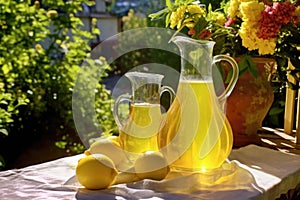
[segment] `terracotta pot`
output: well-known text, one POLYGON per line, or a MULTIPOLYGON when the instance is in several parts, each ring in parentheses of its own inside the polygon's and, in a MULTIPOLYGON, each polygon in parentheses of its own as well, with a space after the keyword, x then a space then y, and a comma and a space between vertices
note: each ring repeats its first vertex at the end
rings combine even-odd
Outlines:
MULTIPOLYGON (((259 144, 261 141, 257 133, 258 129, 262 128, 262 123, 270 108, 273 102, 274 98, 273 89, 271 85, 270 81, 268 81, 268 77, 270 73, 270 66, 274 66, 276 61, 274 59, 262 58, 252 58, 258 69, 259 73, 258 77, 254 78, 248 71, 239 78, 235 87, 233 91, 227 100, 226 111, 226 115, 232 127, 234 140, 233 142, 234 147, 238 147, 245 146, 249 144, 259 144)), ((239 62, 240 58, 236 58, 237 62, 239 62)))

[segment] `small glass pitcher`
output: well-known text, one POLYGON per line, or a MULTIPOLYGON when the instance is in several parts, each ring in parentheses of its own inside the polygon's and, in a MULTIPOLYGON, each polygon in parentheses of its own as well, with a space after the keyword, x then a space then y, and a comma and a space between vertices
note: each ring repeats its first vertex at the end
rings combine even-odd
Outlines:
POLYGON ((233 89, 237 81, 238 75, 238 67, 233 58, 225 55, 218 55, 213 57, 213 47, 216 42, 203 40, 202 41, 182 36, 175 36, 172 40, 179 48, 181 55, 181 72, 176 97, 169 109, 166 115, 165 123, 159 133, 159 146, 171 164, 171 169, 178 171, 204 171, 220 167, 226 159, 231 151, 233 140, 231 127, 224 113, 224 102, 233 89), (233 71, 231 80, 223 93, 219 97, 215 92, 212 73, 213 66, 219 61, 227 61, 232 67, 233 71))
POLYGON ((130 159, 134 159, 136 153, 142 153, 150 150, 157 151, 158 149, 157 135, 161 126, 162 121, 162 117, 160 101, 161 95, 165 92, 170 92, 170 101, 172 102, 175 94, 172 88, 168 86, 161 86, 161 83, 164 76, 160 74, 137 72, 129 72, 124 75, 130 80, 132 91, 132 95, 124 94, 120 95, 116 100, 114 104, 114 108, 113 112, 115 120, 119 128, 119 135, 121 146, 129 155, 130 159), (130 101, 129 115, 125 123, 121 122, 118 112, 120 102, 130 101))

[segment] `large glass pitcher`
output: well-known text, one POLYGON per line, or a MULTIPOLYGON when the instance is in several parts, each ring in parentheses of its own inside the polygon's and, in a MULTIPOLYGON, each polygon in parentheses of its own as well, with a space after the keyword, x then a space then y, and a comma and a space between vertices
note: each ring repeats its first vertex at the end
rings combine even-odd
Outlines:
POLYGON ((132 92, 132 95, 126 94, 120 95, 116 100, 114 106, 114 114, 115 120, 119 128, 119 135, 121 146, 126 152, 131 161, 140 153, 151 150, 156 152, 158 149, 157 135, 161 126, 162 120, 161 106, 160 101, 161 95, 165 92, 169 92, 172 100, 175 95, 173 89, 167 86, 161 86, 162 80, 164 76, 160 74, 139 72, 129 72, 124 75, 130 80, 132 92), (120 103, 124 101, 129 101, 130 103, 128 118, 123 122, 120 118, 118 112, 120 103))
POLYGON ((223 55, 213 56, 213 47, 216 42, 210 41, 201 41, 182 36, 175 36, 172 40, 179 48, 181 55, 181 73, 176 97, 168 111, 166 116, 165 123, 159 133, 159 145, 166 156, 173 170, 196 171, 203 171, 220 167, 226 159, 231 151, 233 142, 231 126, 225 116, 223 108, 224 102, 235 86, 238 76, 238 67, 235 61, 231 57, 223 55), (216 62, 227 61, 233 68, 232 78, 227 87, 221 95, 217 96, 214 87, 212 73, 212 69, 216 62))

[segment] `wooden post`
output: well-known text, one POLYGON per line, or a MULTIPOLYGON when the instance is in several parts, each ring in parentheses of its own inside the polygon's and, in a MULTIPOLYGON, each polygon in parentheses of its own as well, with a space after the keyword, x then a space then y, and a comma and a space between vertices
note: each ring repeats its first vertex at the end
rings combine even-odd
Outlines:
POLYGON ((296 126, 296 144, 299 145, 300 145, 300 89, 298 89, 298 93, 297 106, 297 119, 296 123, 297 121, 296 126))
MULTIPOLYGON (((288 134, 292 134, 293 131, 295 114, 294 115, 295 109, 295 102, 296 92, 298 92, 287 87, 286 90, 286 97, 285 106, 284 125, 284 132, 288 134)), ((289 74, 288 75, 288 80, 293 83, 296 84, 297 84, 297 82, 293 76, 289 74)), ((294 68, 289 61, 289 67, 290 69, 294 68)), ((298 124, 297 122, 296 124, 298 124)))

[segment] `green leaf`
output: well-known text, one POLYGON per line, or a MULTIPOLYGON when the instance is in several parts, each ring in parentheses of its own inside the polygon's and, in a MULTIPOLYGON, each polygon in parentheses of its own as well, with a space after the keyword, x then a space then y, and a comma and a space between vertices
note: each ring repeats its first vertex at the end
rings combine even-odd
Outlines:
POLYGON ((249 71, 252 76, 256 78, 258 77, 258 71, 257 67, 253 61, 252 62, 251 56, 247 56, 247 55, 242 58, 242 60, 238 63, 239 71, 239 76, 241 76, 247 71, 249 71))
POLYGON ((204 29, 206 29, 209 23, 204 17, 201 17, 197 22, 194 27, 194 29, 197 33, 201 33, 204 29))
POLYGON ((0 129, 0 133, 2 133, 7 136, 8 136, 8 131, 5 129, 0 129))
POLYGON ((2 70, 5 76, 7 74, 10 72, 10 67, 7 65, 3 65, 2 68, 2 70))
POLYGON ((1 99, 0 104, 4 105, 8 105, 8 102, 6 100, 2 100, 1 99))
POLYGON ((247 71, 248 67, 248 63, 246 57, 243 57, 241 61, 238 63, 239 71, 239 78, 241 76, 247 71))
POLYGON ((168 11, 169 13, 169 9, 167 8, 164 9, 159 11, 148 15, 151 19, 155 19, 163 17, 167 12, 169 15, 168 11))
POLYGON ((165 20, 165 25, 167 28, 170 22, 171 13, 168 13, 165 20))
POLYGON ((168 10, 173 10, 173 6, 174 8, 172 1, 170 0, 166 0, 166 6, 170 9, 168 10))
POLYGON ((250 56, 245 56, 247 60, 248 64, 248 67, 250 74, 256 78, 258 77, 258 72, 259 74, 257 67, 253 61, 252 60, 250 56))
POLYGON ((55 146, 56 146, 61 149, 65 149, 67 145, 67 142, 63 141, 57 141, 59 142, 55 142, 55 146))
POLYGON ((0 170, 4 169, 6 165, 4 158, 0 155, 0 170))
POLYGON ((274 107, 270 109, 269 114, 270 115, 277 115, 282 113, 283 111, 284 113, 284 108, 274 107))
POLYGON ((293 56, 290 57, 290 60, 293 66, 297 69, 299 69, 300 67, 300 51, 298 51, 297 49, 293 51, 292 50, 293 56))
POLYGON ((209 4, 208 9, 208 13, 211 13, 212 11, 212 6, 213 5, 209 4))
POLYGON ((194 0, 181 0, 182 3, 186 5, 190 4, 196 1, 194 0))
POLYGON ((233 71, 234 70, 230 69, 226 78, 225 83, 229 84, 228 83, 232 80, 231 79, 233 73, 233 71))
POLYGON ((300 35, 299 30, 297 30, 293 27, 292 26, 289 30, 293 36, 298 42, 299 45, 300 39, 300 35))

